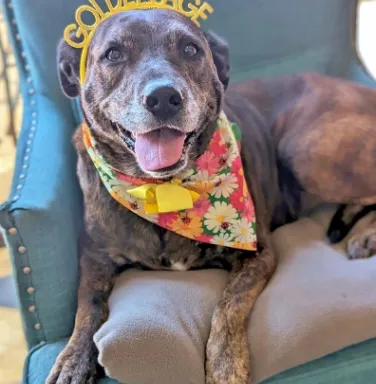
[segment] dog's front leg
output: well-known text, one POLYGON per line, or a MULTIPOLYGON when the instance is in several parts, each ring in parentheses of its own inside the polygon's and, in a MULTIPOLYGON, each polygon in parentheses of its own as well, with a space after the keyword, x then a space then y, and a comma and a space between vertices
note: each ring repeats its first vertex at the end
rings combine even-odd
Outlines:
POLYGON ((266 248, 255 257, 243 260, 239 266, 232 272, 229 282, 225 290, 223 297, 214 312, 211 330, 207 346, 206 377, 206 384, 247 384, 251 382, 251 375, 249 351, 247 337, 248 319, 256 300, 267 284, 276 266, 276 259, 271 248, 266 248))
POLYGON ((98 250, 91 247, 93 250, 85 249, 80 261, 81 269, 81 276, 78 294, 78 308, 75 320, 75 324, 73 333, 68 344, 58 357, 56 362, 47 379, 45 384, 83 384, 87 383, 94 384, 98 378, 97 363, 97 351, 93 340, 93 336, 107 318, 108 314, 108 310, 107 301, 111 291, 115 275, 115 266, 109 257, 98 250))

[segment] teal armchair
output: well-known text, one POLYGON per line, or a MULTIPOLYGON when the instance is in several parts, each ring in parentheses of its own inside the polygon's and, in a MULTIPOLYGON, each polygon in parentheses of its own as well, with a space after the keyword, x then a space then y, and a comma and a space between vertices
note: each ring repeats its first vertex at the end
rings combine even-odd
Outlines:
MULTIPOLYGON (((50 0, 1 0, 17 60, 24 106, 22 130, 18 143, 16 163, 13 182, 9 198, 0 208, 0 221, 11 255, 26 338, 30 350, 25 366, 24 384, 43 383, 53 363, 72 331, 76 306, 76 292, 78 277, 77 237, 82 225, 82 201, 75 170, 76 156, 71 143, 71 136, 80 119, 77 103, 71 102, 62 95, 58 82, 55 58, 56 46, 65 26, 73 21, 75 8, 85 1, 79 0, 54 1, 50 0)), ((216 12, 203 25, 203 29, 212 29, 229 41, 232 57, 232 81, 264 76, 310 71, 351 79, 373 87, 375 83, 365 71, 357 56, 355 46, 357 0, 211 0, 216 12)), ((374 382, 376 374, 376 340, 370 340, 285 372, 267 381, 269 383, 336 383, 349 384, 374 382)), ((114 383, 109 379, 103 379, 101 383, 114 383)))

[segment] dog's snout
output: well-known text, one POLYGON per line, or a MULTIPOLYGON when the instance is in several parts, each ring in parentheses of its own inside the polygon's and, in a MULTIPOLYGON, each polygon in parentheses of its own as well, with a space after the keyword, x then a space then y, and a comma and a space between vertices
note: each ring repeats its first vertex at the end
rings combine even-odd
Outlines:
POLYGON ((144 103, 147 109, 154 115, 159 118, 163 119, 167 119, 172 117, 178 113, 182 109, 183 105, 183 100, 181 95, 175 88, 167 86, 163 86, 156 89, 144 98, 144 103))

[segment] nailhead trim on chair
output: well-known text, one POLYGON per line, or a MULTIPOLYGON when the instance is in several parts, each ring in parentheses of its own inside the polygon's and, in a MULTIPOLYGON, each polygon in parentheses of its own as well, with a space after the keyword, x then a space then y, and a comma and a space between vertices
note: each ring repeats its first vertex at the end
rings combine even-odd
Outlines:
POLYGON ((24 185, 24 181, 27 175, 28 163, 30 159, 30 154, 33 141, 37 124, 37 120, 36 101, 32 96, 35 94, 35 90, 32 85, 33 81, 30 73, 31 69, 27 62, 26 53, 22 49, 21 35, 18 32, 18 27, 13 10, 13 6, 10 0, 7 5, 11 11, 13 17, 11 23, 13 24, 16 31, 16 37, 17 43, 21 49, 21 56, 24 60, 24 70, 28 73, 27 82, 29 85, 28 93, 32 98, 30 99, 30 103, 33 107, 31 113, 32 119, 31 123, 29 137, 28 135, 29 140, 26 142, 27 146, 25 150, 26 154, 23 159, 22 167, 23 171, 19 176, 19 182, 16 188, 16 194, 12 198, 13 202, 17 201, 21 195, 21 191, 24 185))
MULTIPOLYGON (((11 198, 11 202, 15 202, 20 198, 27 175, 27 170, 29 167, 30 155, 37 125, 37 112, 35 95, 36 91, 33 85, 33 79, 31 75, 31 68, 27 61, 27 57, 26 53, 22 48, 22 40, 13 9, 13 5, 10 0, 9 0, 7 4, 11 14, 11 28, 14 28, 15 36, 16 40, 15 44, 19 45, 21 56, 23 60, 24 70, 26 73, 26 81, 28 85, 28 100, 30 101, 31 109, 31 126, 30 124, 28 139, 26 143, 25 155, 24 155, 21 170, 15 190, 14 194, 11 198)), ((23 243, 18 229, 14 227, 10 227, 7 231, 11 238, 17 237, 18 246, 17 250, 20 257, 27 261, 27 265, 23 264, 21 268, 22 272, 28 279, 28 284, 26 291, 32 298, 32 305, 28 305, 25 312, 25 316, 30 316, 34 324, 33 329, 38 333, 37 338, 41 344, 45 344, 45 338, 42 325, 39 318, 35 300, 35 289, 32 285, 32 270, 29 265, 28 252, 27 248, 23 243)))

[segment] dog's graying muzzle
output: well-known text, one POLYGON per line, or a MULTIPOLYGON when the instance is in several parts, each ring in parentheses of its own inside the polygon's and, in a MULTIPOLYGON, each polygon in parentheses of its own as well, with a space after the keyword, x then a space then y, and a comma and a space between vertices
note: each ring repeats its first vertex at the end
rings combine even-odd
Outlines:
POLYGON ((183 100, 180 92, 171 86, 160 86, 155 89, 149 94, 144 96, 144 104, 148 111, 149 111, 155 116, 160 119, 168 119, 173 117, 182 109, 183 105, 183 100))

